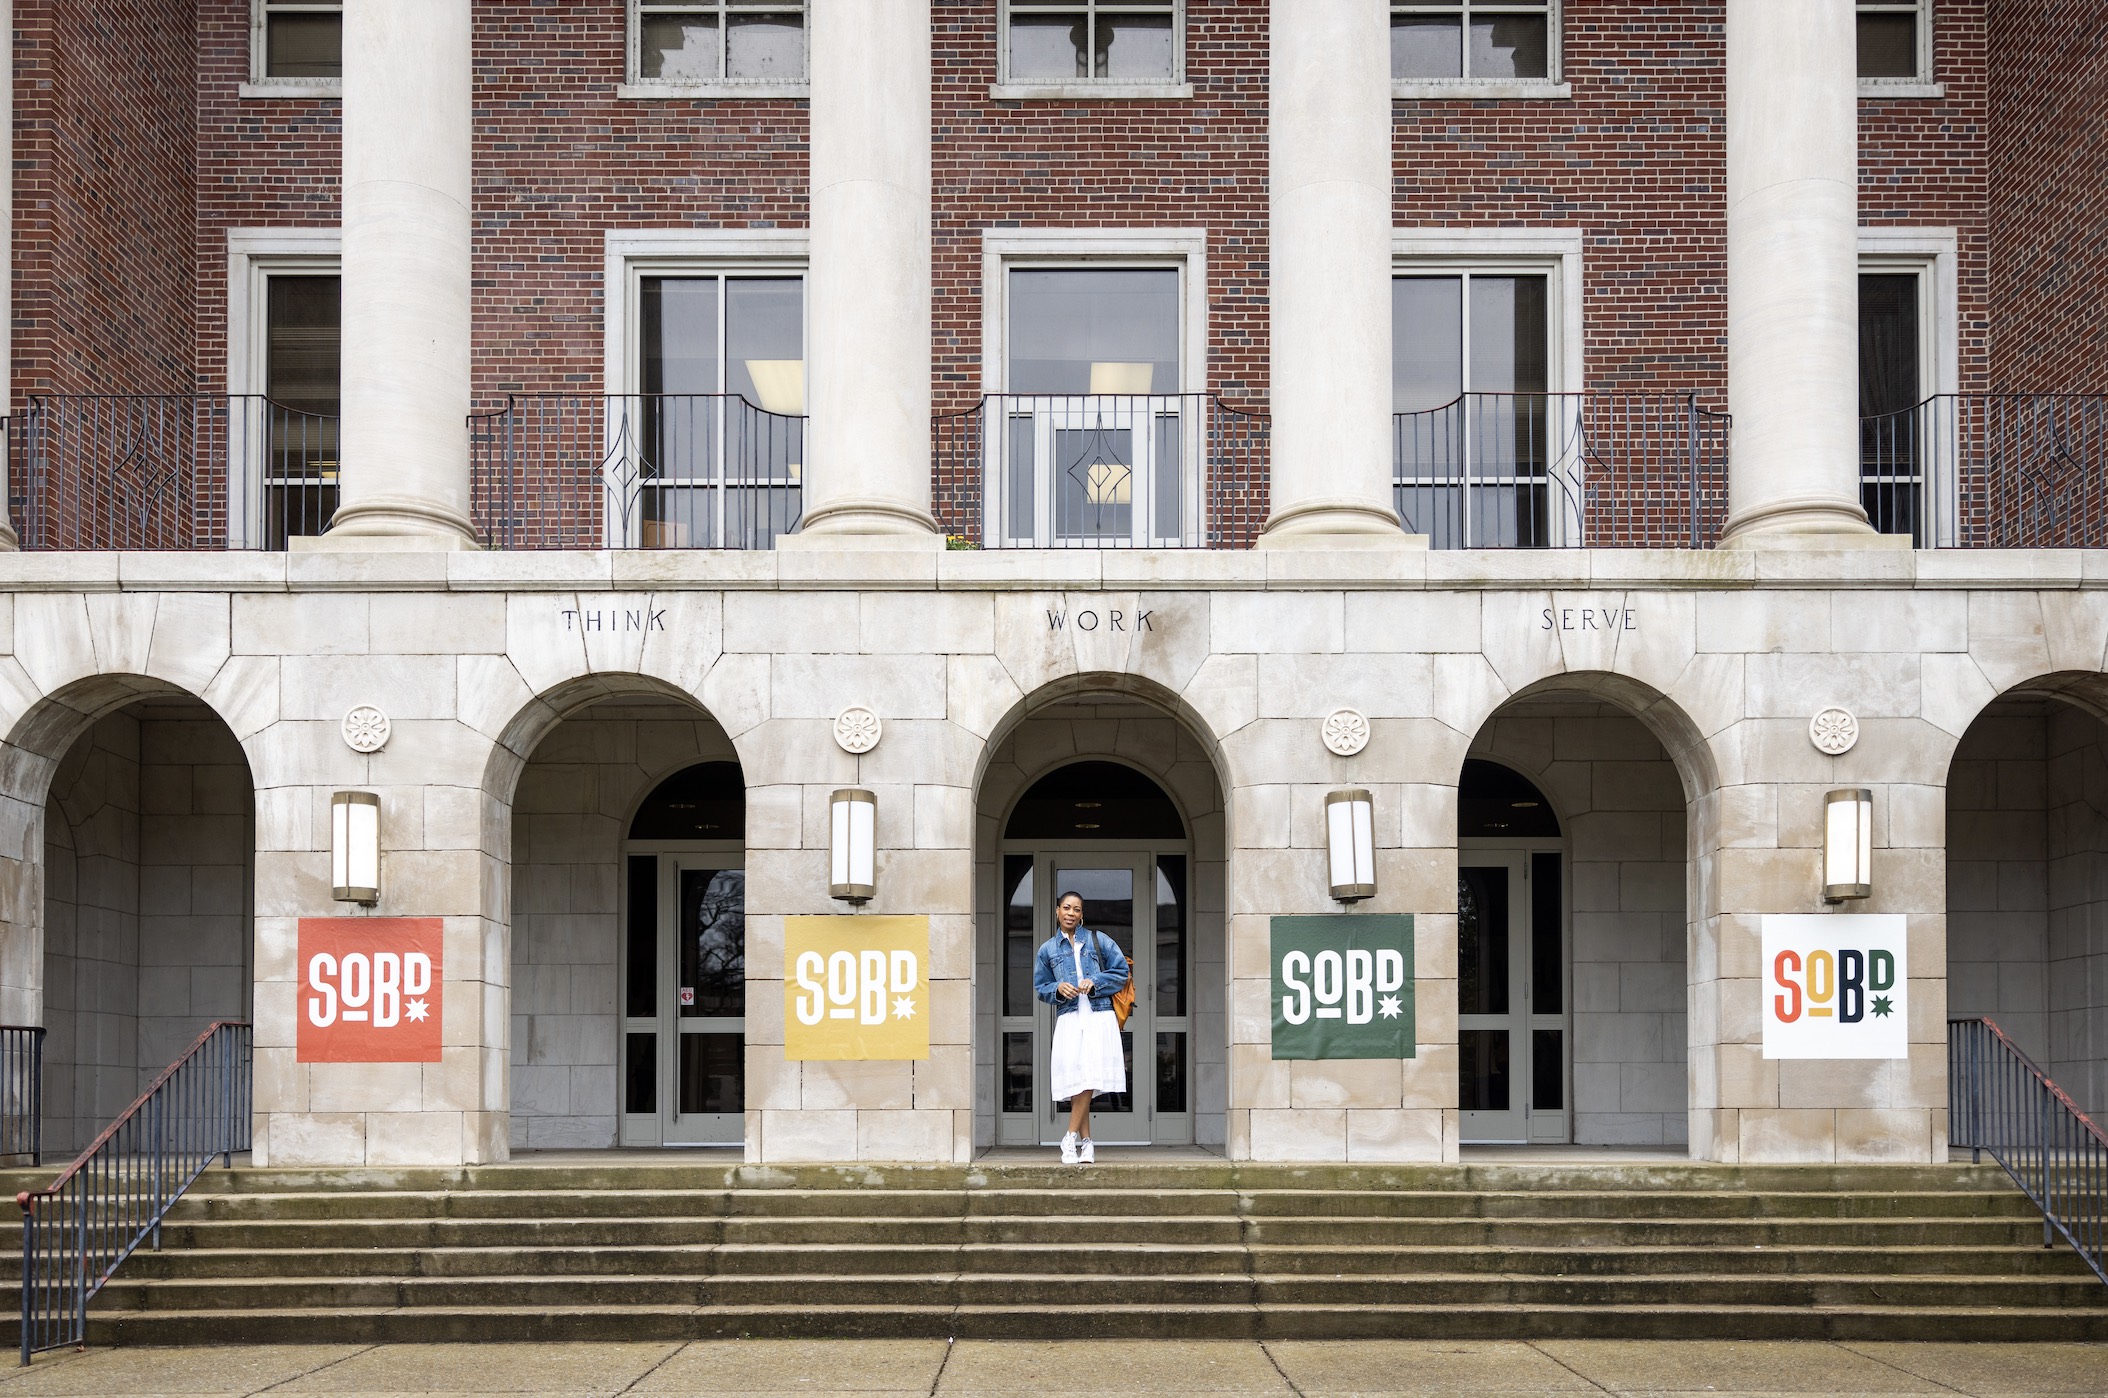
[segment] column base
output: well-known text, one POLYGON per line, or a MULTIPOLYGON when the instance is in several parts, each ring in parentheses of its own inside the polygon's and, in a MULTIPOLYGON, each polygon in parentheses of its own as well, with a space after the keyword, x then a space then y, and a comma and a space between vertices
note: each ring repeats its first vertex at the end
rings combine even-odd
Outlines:
POLYGON ((827 507, 805 518, 797 533, 778 537, 775 546, 779 551, 828 550, 895 550, 943 552, 947 544, 933 517, 922 511, 885 502, 848 502, 827 507))
POLYGON ((1355 501, 1329 502, 1320 501, 1273 514, 1254 545, 1261 549, 1427 549, 1428 536, 1405 533, 1395 513, 1355 501))
POLYGON ((0 552, 11 552, 20 550, 19 535, 10 522, 0 521, 0 552))
POLYGON ((1828 496, 1776 499, 1734 513, 1725 524, 1722 546, 1799 547, 1830 549, 1841 547, 1881 547, 1872 541, 1892 537, 1875 532, 1858 502, 1828 496))
POLYGON ((326 534, 289 540, 289 549, 302 552, 411 552, 470 551, 482 548, 468 519, 420 501, 385 501, 340 510, 326 534))

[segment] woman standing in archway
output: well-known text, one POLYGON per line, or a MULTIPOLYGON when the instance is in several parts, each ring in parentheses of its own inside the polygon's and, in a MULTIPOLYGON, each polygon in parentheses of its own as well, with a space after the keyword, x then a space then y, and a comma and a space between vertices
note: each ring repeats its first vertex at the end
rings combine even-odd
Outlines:
POLYGON ((1126 983, 1129 973, 1127 959, 1113 940, 1082 926, 1085 905, 1079 892, 1063 891, 1054 904, 1057 929, 1038 950, 1033 982, 1037 998, 1053 1006, 1056 1018, 1051 1053, 1050 1074, 1053 1099, 1070 1101, 1070 1127, 1060 1146, 1063 1164, 1094 1163, 1089 1118, 1091 1101, 1097 1093, 1122 1093, 1127 1085, 1119 1021, 1112 1008, 1113 995, 1126 983))

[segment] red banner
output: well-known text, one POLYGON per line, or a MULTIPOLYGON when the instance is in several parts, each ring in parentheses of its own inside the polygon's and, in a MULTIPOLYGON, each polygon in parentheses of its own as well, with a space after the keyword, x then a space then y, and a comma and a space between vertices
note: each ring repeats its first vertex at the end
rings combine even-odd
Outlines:
POLYGON ((299 921, 298 1062, 436 1062, 441 1059, 443 932, 440 918, 304 918, 299 921))

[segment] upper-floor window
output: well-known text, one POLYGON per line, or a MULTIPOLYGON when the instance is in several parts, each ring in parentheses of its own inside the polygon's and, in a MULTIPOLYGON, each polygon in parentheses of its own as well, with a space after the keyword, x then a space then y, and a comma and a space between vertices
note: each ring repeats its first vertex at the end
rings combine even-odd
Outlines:
POLYGON ((630 96, 728 89, 733 94, 780 94, 795 88, 800 96, 807 79, 806 0, 629 0, 628 65, 630 96))
POLYGON ((1422 87, 1434 87, 1433 96, 1451 87, 1494 88, 1544 86, 1559 81, 1559 0, 1395 0, 1391 5, 1391 65, 1393 79, 1410 95, 1419 95, 1422 87))
POLYGON ((1858 0, 1856 18, 1857 70, 1863 92, 1870 95, 1894 95, 1906 89, 1905 95, 1915 95, 1933 83, 1931 0, 1858 0))
POLYGON ((1185 0, 1002 0, 999 22, 999 85, 1065 86, 1082 84, 1109 89, 1171 85, 1184 82, 1183 39, 1185 0))
POLYGON ((342 80, 343 5, 340 0, 251 0, 251 87, 268 89, 255 95, 287 95, 322 90, 318 95, 335 95, 342 80))

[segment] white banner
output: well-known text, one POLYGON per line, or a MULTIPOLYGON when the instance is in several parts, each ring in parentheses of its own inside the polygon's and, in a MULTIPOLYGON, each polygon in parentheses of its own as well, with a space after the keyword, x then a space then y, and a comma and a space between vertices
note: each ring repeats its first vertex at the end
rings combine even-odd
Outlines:
POLYGON ((1906 918, 1899 914, 1769 914, 1761 918, 1763 969, 1763 1056, 1767 1059, 1898 1059, 1908 1057, 1908 979, 1906 918))

